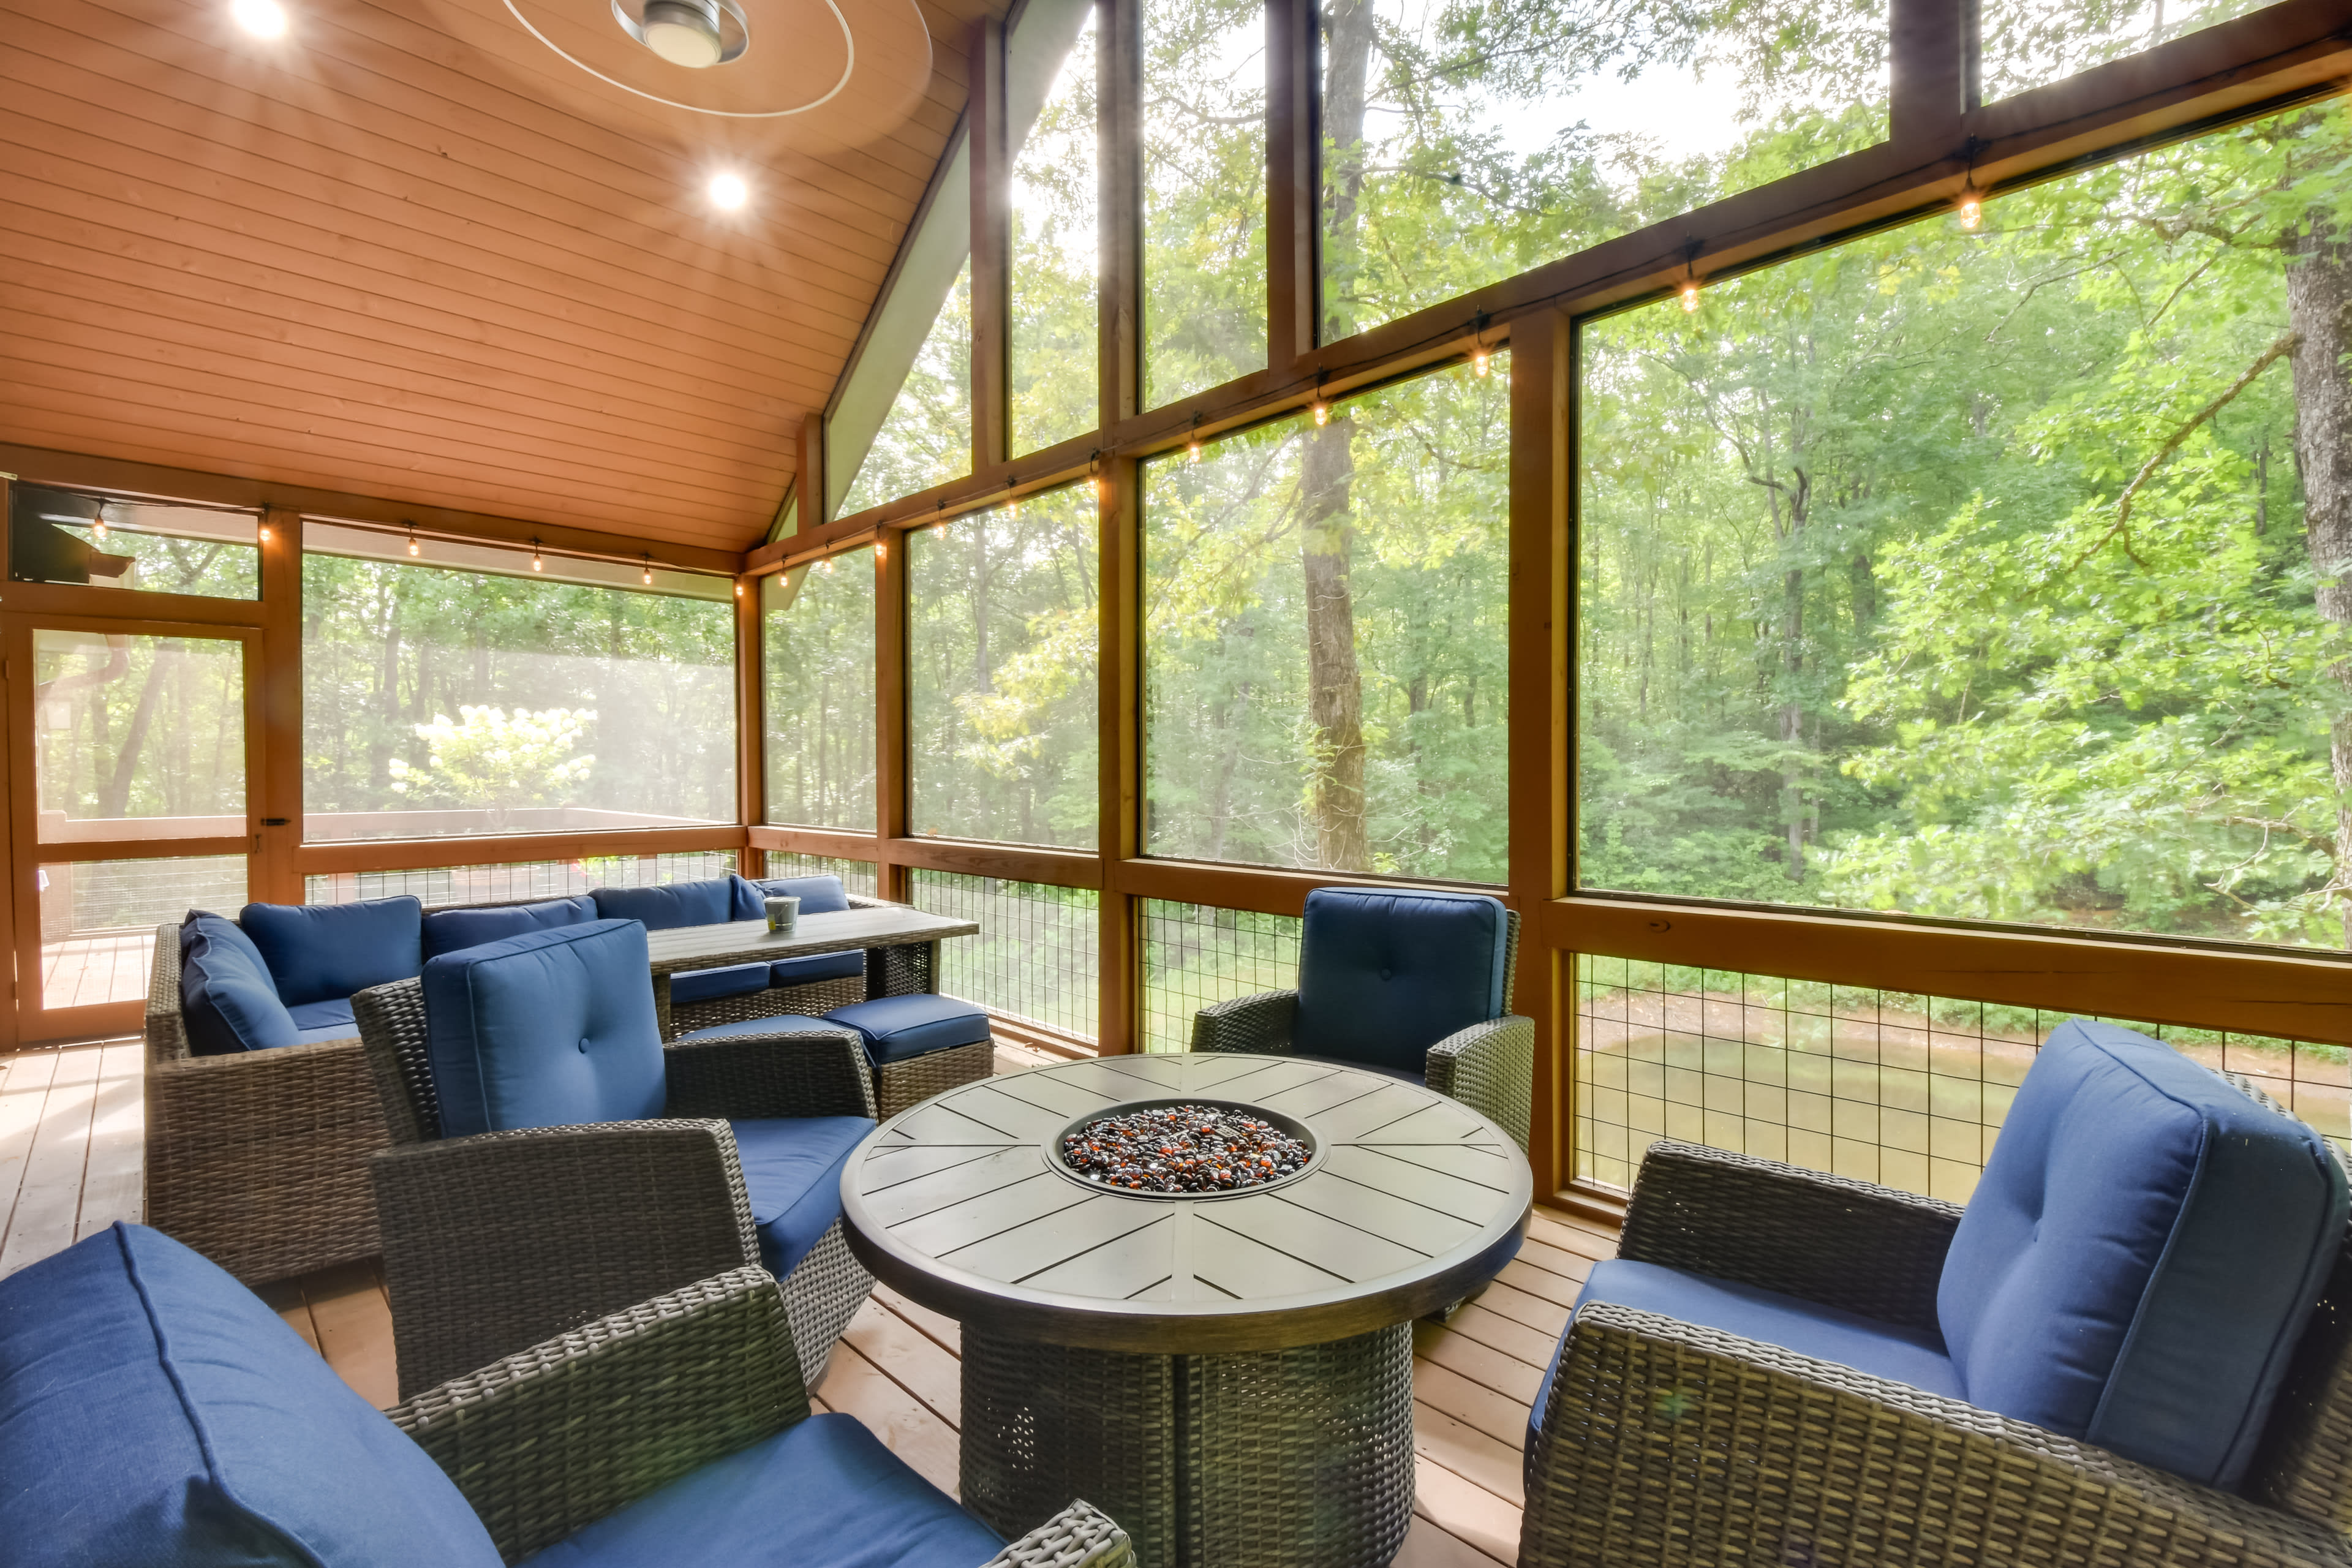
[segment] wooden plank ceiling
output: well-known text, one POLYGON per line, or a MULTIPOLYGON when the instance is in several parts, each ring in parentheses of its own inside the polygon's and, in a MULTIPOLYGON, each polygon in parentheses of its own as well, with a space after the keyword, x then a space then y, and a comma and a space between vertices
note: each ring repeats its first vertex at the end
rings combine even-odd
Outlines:
MULTIPOLYGON (((841 0, 853 26, 866 7, 916 5, 931 39, 928 81, 918 58, 881 125, 865 81, 824 110, 761 121, 681 112, 599 84, 530 37, 501 0, 287 0, 289 36, 264 45, 235 26, 225 0, 0 0, 0 441, 735 551, 760 542, 793 473, 793 434, 829 395, 961 109, 971 26, 1003 0, 841 0), (743 212, 719 214, 704 194, 720 166, 743 170, 754 193, 743 212)), ((791 70, 793 50, 754 28, 754 51, 725 71, 791 70)))

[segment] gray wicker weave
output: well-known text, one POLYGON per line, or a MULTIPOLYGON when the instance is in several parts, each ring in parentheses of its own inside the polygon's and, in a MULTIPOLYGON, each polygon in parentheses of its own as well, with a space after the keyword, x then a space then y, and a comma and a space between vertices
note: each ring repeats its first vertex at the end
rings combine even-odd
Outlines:
MULTIPOLYGON (((515 1563, 710 1462, 807 1418, 809 1407, 790 1329, 773 1281, 756 1267, 723 1272, 605 1316, 415 1394, 391 1412, 392 1418, 448 1473, 480 1517, 506 1562, 515 1563)), ((1085 1503, 1075 1503, 981 1568, 1134 1568, 1133 1552, 1118 1526, 1085 1503)))
MULTIPOLYGON (((1426 1086, 1472 1107, 1502 1126, 1525 1152, 1528 1146, 1531 1116, 1535 1031, 1532 1018, 1510 1014, 1459 1031, 1430 1047, 1423 1069, 1426 1086)), ((1196 1014, 1191 1050, 1284 1055, 1292 1051, 1297 992, 1294 989, 1255 994, 1202 1008, 1196 1014)), ((1507 911, 1505 997, 1512 995, 1521 922, 1517 911, 1507 911)))
POLYGON ((965 1329, 960 1484, 966 1507, 1005 1534, 1046 1519, 1079 1495, 1100 1500, 1129 1530, 1143 1563, 1223 1568, 1368 1568, 1391 1559, 1410 1525, 1412 1487, 1411 1327, 1403 1323, 1328 1343, 1242 1354, 1141 1355, 1006 1339, 965 1329))
POLYGON ((903 1060, 883 1064, 874 1068, 875 1087, 880 1116, 886 1120, 936 1094, 961 1085, 989 1079, 994 1070, 994 1047, 992 1039, 967 1046, 951 1047, 903 1060))
MULTIPOLYGON (((1748 1563, 2352 1565, 2352 1249, 2347 1249, 2306 1333, 2242 1498, 2200 1486, 1971 1405, 1764 1344, 1619 1306, 1593 1304, 1576 1315, 1527 1467, 1521 1567, 1748 1563)), ((1954 1205, 1769 1162, 1670 1142, 1651 1147, 1630 1208, 1619 1255, 1775 1290, 1903 1324, 1934 1324, 1934 1283, 1960 1212, 1954 1205)))
POLYGON ((354 1038, 208 1058, 191 1055, 182 1012, 179 925, 157 929, 146 1014, 144 1221, 195 1249, 247 1283, 260 1283, 370 1257, 381 1249, 366 1171, 368 1158, 387 1146, 387 1134, 360 1043, 354 1038))
MULTIPOLYGON (((403 1393, 423 1388, 695 1279, 760 1263, 759 1245, 731 1131, 723 1118, 875 1114, 863 1047, 850 1032, 833 1030, 682 1042, 665 1047, 673 1119, 540 1129, 444 1139, 431 1088, 422 984, 411 979, 359 993, 353 1005, 394 1147, 371 1162, 403 1393)), ((801 1366, 821 1380, 832 1347, 874 1281, 848 1250, 836 1222, 782 1283, 801 1366)))

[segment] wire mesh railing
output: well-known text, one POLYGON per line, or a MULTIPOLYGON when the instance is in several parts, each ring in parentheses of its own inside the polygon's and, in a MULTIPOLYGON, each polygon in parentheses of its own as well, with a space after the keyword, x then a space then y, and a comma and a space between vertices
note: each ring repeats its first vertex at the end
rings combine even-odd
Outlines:
POLYGON ((1143 900, 1143 1047, 1148 1051, 1183 1051, 1190 1048, 1194 1014, 1202 1006, 1252 993, 1296 987, 1301 921, 1296 917, 1166 900, 1143 900))
MULTIPOLYGON (((1576 1104, 1577 1173, 1586 1179, 1629 1187, 1650 1142, 1666 1137, 1796 1163, 1960 1203, 1968 1199, 2040 1041, 2073 1014, 1582 954, 1577 960, 1576 1104)), ((2109 1018, 2172 1045, 2196 1061, 2245 1076, 2352 1154, 2352 1053, 2341 1047, 2109 1018)))
POLYGON ((1097 1037, 1099 894, 1090 889, 918 869, 910 877, 911 902, 927 912, 973 921, 980 933, 943 942, 940 990, 1090 1041, 1097 1037))
POLYGON ((829 874, 840 878, 847 893, 876 898, 878 886, 876 863, 794 852, 770 850, 765 853, 765 878, 780 879, 829 874))
POLYGON ((637 887, 723 876, 736 867, 736 854, 730 850, 616 857, 588 856, 572 859, 318 875, 306 877, 305 901, 316 904, 349 902, 406 894, 415 895, 428 908, 459 904, 513 901, 574 896, 600 887, 637 887))

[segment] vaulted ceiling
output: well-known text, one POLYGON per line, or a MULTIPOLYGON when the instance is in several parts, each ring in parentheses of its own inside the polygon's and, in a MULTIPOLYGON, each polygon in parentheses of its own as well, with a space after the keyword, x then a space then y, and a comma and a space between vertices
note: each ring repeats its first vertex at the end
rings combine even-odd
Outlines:
POLYGON ((752 47, 740 62, 701 74, 649 62, 698 91, 721 82, 736 109, 797 105, 842 82, 845 33, 866 41, 856 77, 819 109, 755 119, 694 112, 617 89, 560 58, 520 17, 612 73, 610 0, 287 0, 288 35, 267 44, 239 30, 225 0, 0 0, 0 441, 705 546, 740 550, 761 540, 792 477, 799 420, 828 397, 961 111, 972 24, 1002 0, 750 0, 752 47), (704 193, 719 168, 742 170, 753 194, 741 212, 719 212, 704 193))

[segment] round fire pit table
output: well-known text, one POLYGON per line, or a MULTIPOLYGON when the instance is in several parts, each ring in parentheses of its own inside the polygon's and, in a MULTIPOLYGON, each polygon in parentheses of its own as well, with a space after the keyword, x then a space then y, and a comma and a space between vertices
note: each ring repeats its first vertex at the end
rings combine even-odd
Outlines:
POLYGON ((1111 1514, 1133 1537, 1141 1568, 1365 1568, 1388 1563, 1402 1542, 1413 1502, 1410 1323, 1471 1293, 1517 1252, 1533 1196, 1529 1165, 1502 1128, 1454 1100, 1375 1072, 1272 1055, 1124 1056, 1062 1064, 948 1090, 889 1120, 854 1152, 842 1179, 849 1245, 877 1279, 962 1324, 961 1500, 1007 1537, 1021 1533, 1081 1496, 1111 1514), (1310 1145, 1304 1165, 1257 1188, 1195 1194, 1117 1191, 1073 1172, 1059 1155, 1063 1137, 1093 1117, 1176 1102, 1260 1117, 1310 1145))

